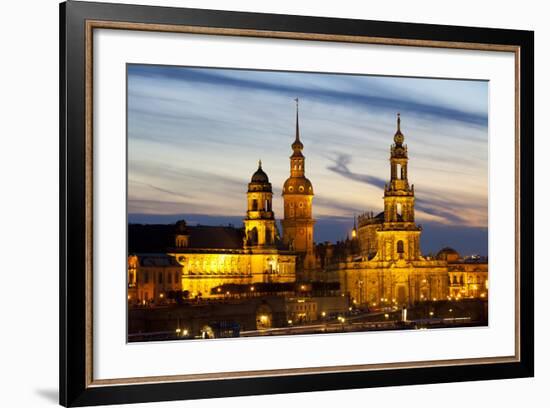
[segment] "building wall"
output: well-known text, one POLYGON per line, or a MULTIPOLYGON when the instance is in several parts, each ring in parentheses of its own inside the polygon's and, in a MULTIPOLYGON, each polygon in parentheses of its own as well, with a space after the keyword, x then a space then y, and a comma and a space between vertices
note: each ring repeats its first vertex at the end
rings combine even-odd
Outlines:
POLYGON ((449 271, 449 296, 454 299, 469 298, 487 298, 489 289, 488 280, 488 263, 456 263, 449 263, 448 269, 449 271))
POLYGON ((378 246, 377 235, 377 231, 380 227, 380 223, 371 223, 362 225, 360 222, 358 229, 358 236, 360 251, 362 256, 369 257, 376 254, 378 246))
POLYGON ((283 239, 283 243, 295 251, 301 254, 302 264, 305 269, 313 269, 315 265, 314 246, 314 242, 313 238, 315 221, 312 217, 312 207, 313 195, 305 194, 291 194, 284 192, 284 218, 282 221, 283 239))
POLYGON ((134 287, 129 287, 129 301, 142 303, 154 301, 157 303, 168 302, 167 295, 169 291, 189 291, 190 297, 200 296, 204 298, 222 296, 226 294, 210 293, 213 288, 226 284, 251 284, 263 282, 283 283, 296 281, 295 255, 283 255, 273 251, 269 253, 191 253, 178 253, 168 254, 175 262, 171 266, 144 265, 137 261, 139 255, 129 257, 128 272, 129 276, 135 274, 137 280, 134 287))
POLYGON ((384 261, 413 260, 419 260, 421 256, 420 253, 420 230, 378 230, 377 235, 378 249, 375 260, 384 261))
POLYGON ((128 299, 130 303, 134 303, 147 304, 153 302, 156 304, 162 304, 172 302, 169 298, 169 292, 182 290, 181 279, 181 268, 176 265, 170 265, 166 266, 160 265, 143 266, 138 264, 136 271, 136 282, 135 286, 128 294, 128 299))
POLYGON ((422 300, 437 300, 446 299, 448 294, 448 271, 445 261, 417 261, 404 264, 400 266, 395 263, 383 262, 364 261, 362 262, 344 262, 334 265, 333 276, 340 282, 342 292, 349 293, 352 301, 357 305, 380 306, 396 306, 409 305, 422 300))

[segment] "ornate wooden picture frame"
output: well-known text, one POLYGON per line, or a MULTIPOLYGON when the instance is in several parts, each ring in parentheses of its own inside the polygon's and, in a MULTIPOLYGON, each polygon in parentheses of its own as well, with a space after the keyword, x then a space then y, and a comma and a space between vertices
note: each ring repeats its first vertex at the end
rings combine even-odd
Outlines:
POLYGON ((315 391, 430 383, 526 377, 534 376, 534 42, 534 32, 525 31, 281 15, 69 1, 60 5, 60 331, 60 403, 65 406, 77 406, 315 391), (513 53, 515 60, 515 163, 515 180, 508 180, 515 188, 515 299, 508 299, 515 304, 515 352, 511 355, 461 359, 421 360, 393 363, 338 365, 175 375, 135 376, 130 374, 121 378, 97 378, 94 372, 94 355, 98 346, 94 341, 93 291, 94 247, 93 169, 98 163, 94 153, 94 84, 93 80, 94 32, 102 29, 141 32, 180 33, 232 37, 297 40, 338 44, 364 44, 458 50, 475 50, 513 53))

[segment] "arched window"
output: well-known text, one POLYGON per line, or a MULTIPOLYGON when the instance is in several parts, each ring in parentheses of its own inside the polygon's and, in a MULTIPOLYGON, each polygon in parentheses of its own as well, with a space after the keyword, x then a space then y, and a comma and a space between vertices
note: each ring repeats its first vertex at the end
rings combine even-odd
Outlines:
POLYGON ((258 202, 255 198, 253 201, 252 199, 252 209, 253 211, 257 211, 258 207, 258 202))
POLYGON ((396 166, 396 177, 397 179, 401 179, 401 164, 397 163, 396 166))
POLYGON ((401 240, 397 242, 397 253, 401 254, 404 253, 404 247, 403 240, 402 242, 401 240))

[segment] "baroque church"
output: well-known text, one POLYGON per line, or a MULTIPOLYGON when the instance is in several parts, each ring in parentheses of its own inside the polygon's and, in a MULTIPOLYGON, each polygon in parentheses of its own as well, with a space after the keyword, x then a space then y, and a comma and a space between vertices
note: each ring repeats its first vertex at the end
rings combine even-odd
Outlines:
POLYGON ((401 127, 401 121, 399 113, 397 119, 397 129, 390 150, 390 178, 384 189, 384 211, 376 215, 367 213, 359 217, 359 223, 353 230, 350 256, 343 259, 329 256, 325 261, 324 279, 340 281, 342 291, 348 292, 357 303, 373 305, 405 305, 424 300, 439 300, 446 299, 448 295, 448 270, 446 261, 428 259, 422 256, 420 249, 421 228, 415 222, 415 197, 414 186, 408 182, 408 153, 401 127))

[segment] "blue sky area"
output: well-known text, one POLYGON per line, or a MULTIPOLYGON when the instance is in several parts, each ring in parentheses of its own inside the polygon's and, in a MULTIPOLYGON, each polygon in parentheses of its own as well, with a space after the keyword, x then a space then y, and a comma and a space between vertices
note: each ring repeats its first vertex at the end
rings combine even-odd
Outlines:
POLYGON ((424 253, 435 252, 443 246, 452 246, 464 254, 487 254, 488 182, 488 82, 476 81, 220 69, 141 65, 128 65, 128 209, 130 222, 167 223, 183 218, 192 223, 241 225, 246 211, 246 188, 260 158, 273 186, 275 215, 279 220, 282 213, 281 187, 289 173, 289 159, 295 126, 295 98, 300 97, 300 126, 306 164, 306 174, 315 187, 314 216, 317 220, 315 235, 316 241, 336 241, 346 236, 352 227, 354 214, 383 210, 383 185, 389 178, 389 152, 396 126, 396 113, 401 112, 402 128, 409 153, 409 182, 415 185, 417 222, 423 226, 422 247, 424 253))

